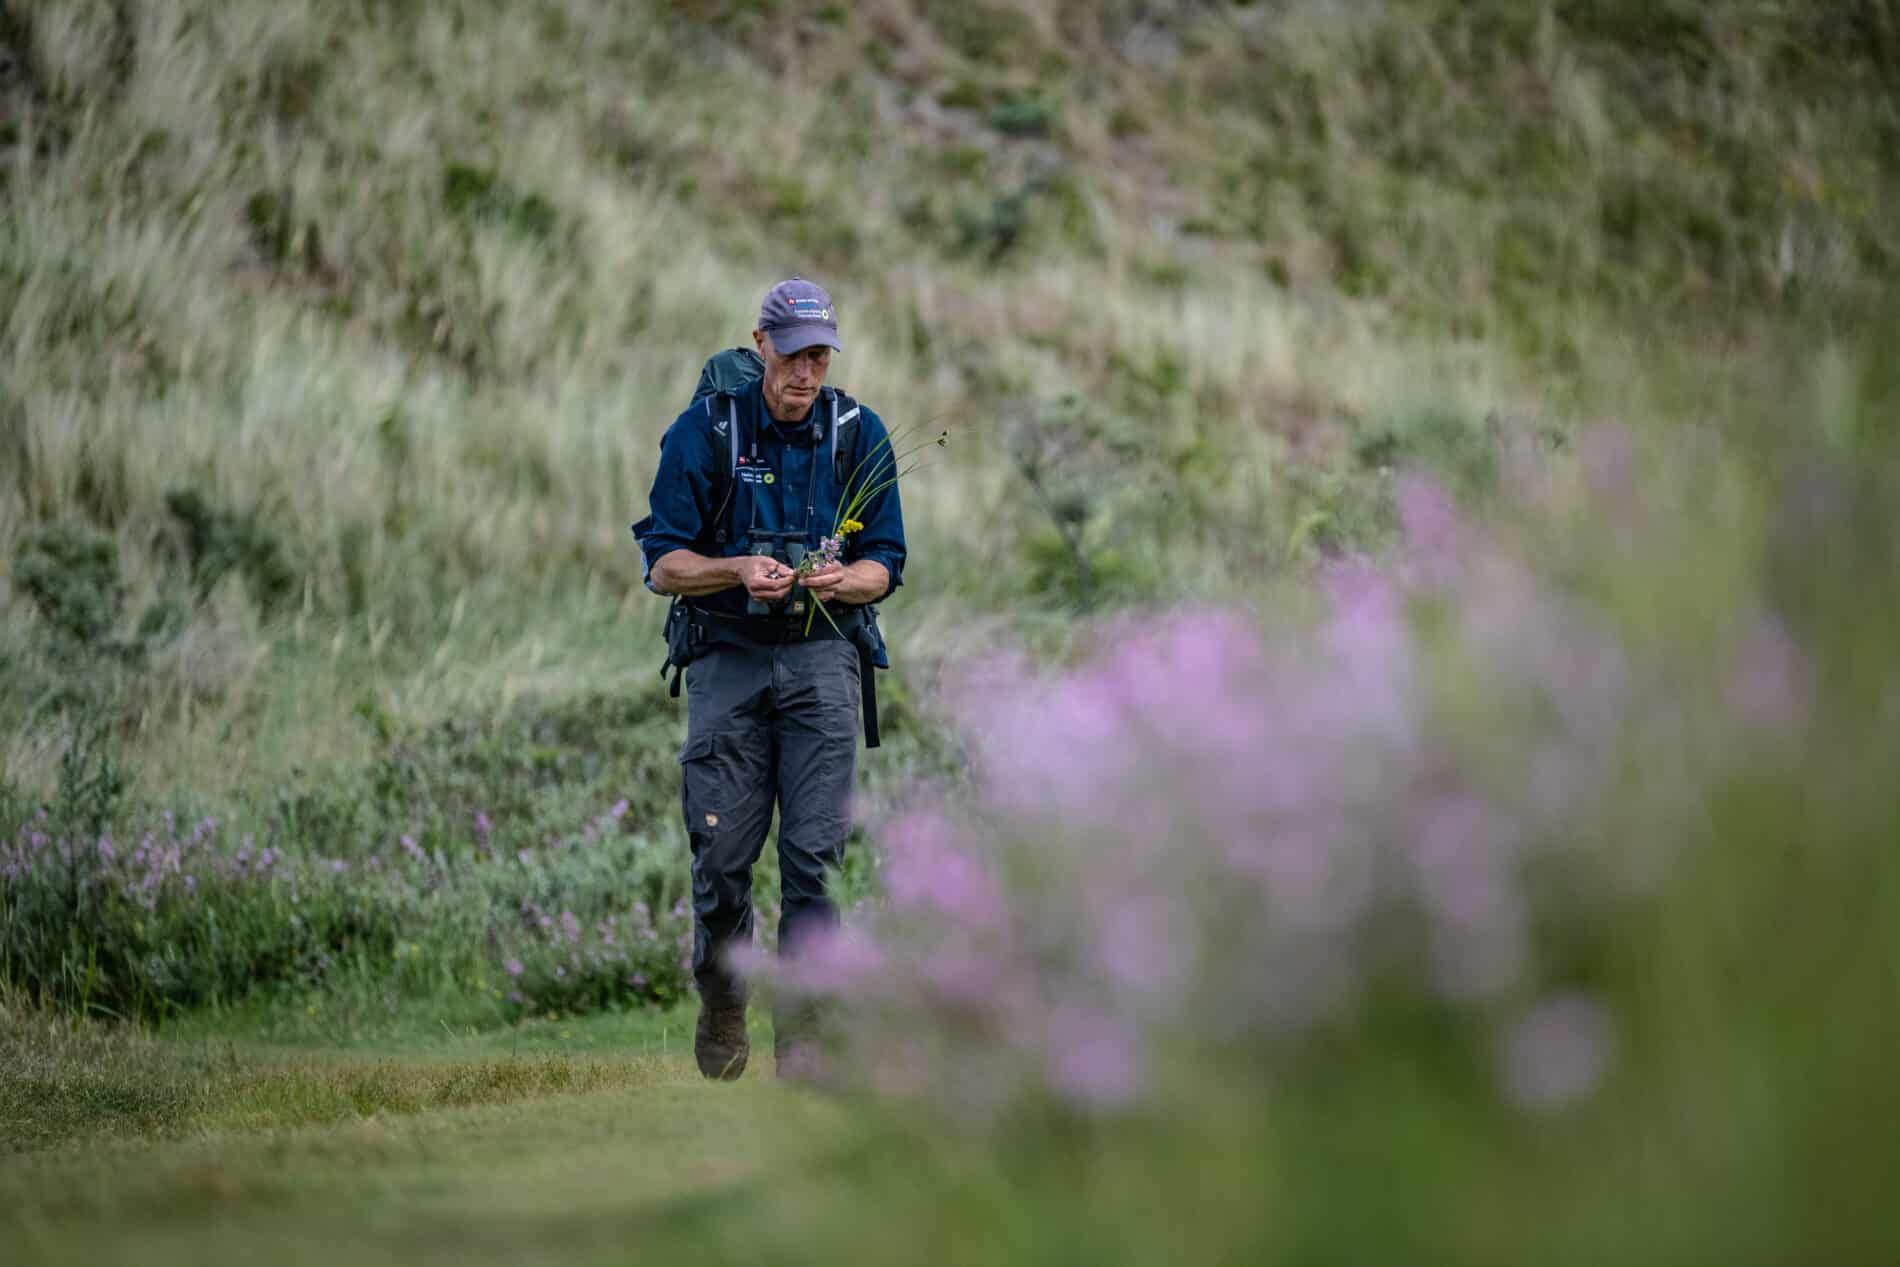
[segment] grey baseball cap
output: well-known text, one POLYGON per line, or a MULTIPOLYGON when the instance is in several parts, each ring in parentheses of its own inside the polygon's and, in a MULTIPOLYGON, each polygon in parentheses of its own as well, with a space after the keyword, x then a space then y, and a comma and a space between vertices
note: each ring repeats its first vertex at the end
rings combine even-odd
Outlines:
POLYGON ((760 310, 759 327, 766 332, 779 355, 789 355, 822 343, 842 352, 834 306, 828 292, 814 283, 795 277, 775 285, 766 295, 760 310))

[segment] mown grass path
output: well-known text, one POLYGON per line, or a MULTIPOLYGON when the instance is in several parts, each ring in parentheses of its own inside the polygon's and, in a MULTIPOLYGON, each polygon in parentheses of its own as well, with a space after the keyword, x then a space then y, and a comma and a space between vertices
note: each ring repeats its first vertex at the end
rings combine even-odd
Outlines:
MULTIPOLYGON (((411 1042, 295 1052, 233 1045, 236 1073, 188 1073, 199 1080, 193 1111, 141 1129, 100 1114, 65 1141, 0 1156, 0 1235, 10 1263, 565 1263, 677 1261, 682 1253, 740 1259, 759 1227, 775 1176, 795 1167, 802 1181, 851 1135, 847 1106, 774 1083, 767 1058, 738 1085, 708 1085, 694 1072, 675 1017, 660 1050, 613 1019, 535 1031, 524 1045, 510 1034, 419 1049, 411 1042)), ((147 1044, 154 1082, 179 1076, 165 1066, 183 1053, 147 1044)), ((111 1085, 96 1054, 91 1063, 94 1089, 111 1085)), ((0 1126, 17 1149, 20 1114, 0 1126)))

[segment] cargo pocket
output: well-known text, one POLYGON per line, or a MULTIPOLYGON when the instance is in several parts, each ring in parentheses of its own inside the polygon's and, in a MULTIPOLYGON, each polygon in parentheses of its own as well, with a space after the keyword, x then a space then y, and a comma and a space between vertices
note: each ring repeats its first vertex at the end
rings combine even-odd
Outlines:
POLYGON ((714 832, 728 825, 727 820, 739 808, 742 797, 737 772, 737 755, 731 737, 713 733, 690 738, 681 751, 683 811, 687 828, 691 833, 714 832))

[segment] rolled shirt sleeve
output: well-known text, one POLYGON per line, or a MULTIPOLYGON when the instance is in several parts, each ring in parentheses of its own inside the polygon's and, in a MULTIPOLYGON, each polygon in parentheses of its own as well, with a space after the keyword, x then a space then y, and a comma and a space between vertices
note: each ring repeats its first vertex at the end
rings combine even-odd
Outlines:
POLYGON ((660 558, 677 549, 699 550, 709 534, 707 520, 714 510, 710 502, 713 482, 710 430, 697 415, 704 407, 698 403, 679 416, 662 437, 660 461, 649 496, 649 516, 633 527, 642 551, 646 581, 651 589, 651 569, 660 558))

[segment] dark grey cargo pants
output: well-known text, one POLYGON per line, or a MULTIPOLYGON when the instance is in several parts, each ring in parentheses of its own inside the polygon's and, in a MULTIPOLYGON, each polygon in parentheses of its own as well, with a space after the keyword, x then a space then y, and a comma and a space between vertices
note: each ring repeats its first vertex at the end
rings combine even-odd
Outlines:
POLYGON ((684 818, 691 846, 695 932, 692 968, 702 996, 728 994, 735 986, 722 960, 728 946, 750 944, 755 923, 750 881, 777 805, 782 904, 779 932, 780 952, 795 950, 799 939, 838 920, 826 890, 827 870, 841 866, 849 825, 860 705, 859 652, 847 639, 816 639, 775 645, 715 645, 687 666, 688 733, 681 755, 684 818))

